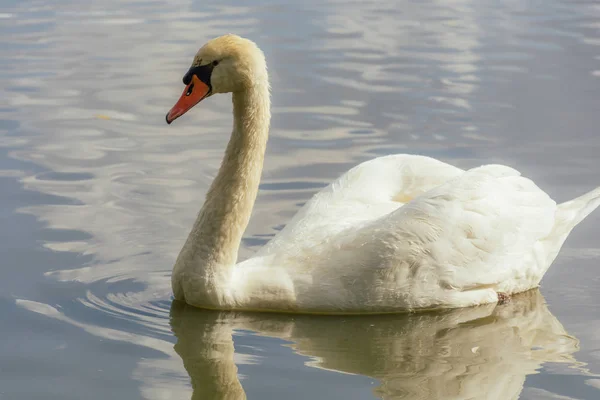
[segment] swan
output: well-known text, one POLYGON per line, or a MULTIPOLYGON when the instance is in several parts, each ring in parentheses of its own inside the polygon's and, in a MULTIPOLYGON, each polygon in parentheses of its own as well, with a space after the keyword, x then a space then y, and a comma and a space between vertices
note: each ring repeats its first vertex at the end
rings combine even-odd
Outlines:
POLYGON ((465 307, 502 301, 511 295, 537 287, 571 230, 600 204, 600 187, 580 197, 559 205, 531 181, 512 168, 500 165, 484 165, 467 171, 425 156, 401 154, 381 157, 359 164, 319 192, 301 208, 284 229, 251 258, 236 264, 239 247, 257 195, 270 125, 270 87, 264 54, 253 41, 230 34, 210 40, 197 53, 189 70, 182 79, 186 89, 166 116, 168 125, 203 100, 217 93, 232 93, 233 111, 233 130, 220 168, 206 195, 205 201, 173 268, 171 280, 174 298, 197 307, 209 309, 334 314, 387 313, 465 307))

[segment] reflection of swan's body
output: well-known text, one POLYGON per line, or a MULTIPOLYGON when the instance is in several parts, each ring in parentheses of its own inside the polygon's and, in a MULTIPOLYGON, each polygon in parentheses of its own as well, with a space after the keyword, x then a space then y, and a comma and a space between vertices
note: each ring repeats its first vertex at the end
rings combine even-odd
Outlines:
POLYGON ((431 158, 407 155, 386 156, 360 164, 314 196, 282 231, 254 257, 236 265, 239 245, 257 194, 270 122, 269 84, 264 55, 252 42, 229 34, 209 42, 199 51, 190 70, 184 78, 186 89, 166 118, 169 123, 211 94, 233 92, 234 128, 221 168, 208 192, 204 205, 174 267, 172 281, 175 297, 200 307, 224 309, 287 311, 323 313, 353 313, 390 312, 409 309, 444 308, 469 306, 497 301, 499 292, 517 293, 537 286, 572 228, 600 204, 600 189, 559 206, 532 182, 506 166, 490 165, 464 171, 431 158))
POLYGON ((567 334, 562 326, 548 310, 538 289, 516 296, 511 303, 498 307, 491 305, 442 312, 394 316, 370 316, 340 317, 256 315, 205 311, 174 302, 171 312, 173 330, 178 339, 175 349, 182 358, 192 381, 194 392, 193 398, 238 399, 245 396, 237 376, 233 356, 232 330, 237 329, 252 330, 265 335, 293 341, 296 352, 318 359, 310 364, 323 368, 374 377, 381 382, 375 393, 385 399, 472 399, 505 400, 518 398, 527 375, 533 373, 545 362, 575 362, 570 355, 578 349, 578 341, 567 334))

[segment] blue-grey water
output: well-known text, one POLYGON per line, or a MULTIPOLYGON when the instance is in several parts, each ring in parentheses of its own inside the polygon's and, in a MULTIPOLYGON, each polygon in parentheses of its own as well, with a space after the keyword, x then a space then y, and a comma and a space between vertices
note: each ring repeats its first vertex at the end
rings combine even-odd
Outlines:
POLYGON ((369 317, 319 317, 209 312, 171 303, 169 272, 219 164, 231 127, 231 104, 228 96, 215 96, 168 127, 163 117, 182 91, 181 80, 199 46, 214 36, 233 31, 257 41, 267 55, 273 87, 273 123, 261 189, 240 257, 248 257, 277 231, 311 195, 354 164, 381 155, 402 152, 429 155, 464 168, 500 162, 517 168, 560 202, 600 185, 600 2, 571 0, 520 1, 428 0, 422 1, 362 0, 286 1, 108 0, 4 0, 0 5, 0 399, 267 399, 600 399, 600 210, 589 217, 572 234, 538 290, 516 297, 511 303, 435 314, 369 317))

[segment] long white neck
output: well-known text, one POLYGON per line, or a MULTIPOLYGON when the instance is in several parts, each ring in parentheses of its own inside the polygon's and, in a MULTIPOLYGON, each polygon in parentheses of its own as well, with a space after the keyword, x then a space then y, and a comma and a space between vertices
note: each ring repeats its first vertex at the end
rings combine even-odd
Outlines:
MULTIPOLYGON (((228 280, 235 264, 242 236, 248 224, 259 187, 270 123, 270 102, 268 81, 264 80, 241 92, 233 92, 234 127, 221 167, 206 196, 206 200, 197 218, 190 234, 175 264, 172 277, 173 290, 176 298, 184 300, 186 280, 193 279, 198 280, 194 285, 193 291, 208 291, 207 296, 222 297, 219 286, 228 280)), ((211 303, 216 299, 206 299, 211 303)))

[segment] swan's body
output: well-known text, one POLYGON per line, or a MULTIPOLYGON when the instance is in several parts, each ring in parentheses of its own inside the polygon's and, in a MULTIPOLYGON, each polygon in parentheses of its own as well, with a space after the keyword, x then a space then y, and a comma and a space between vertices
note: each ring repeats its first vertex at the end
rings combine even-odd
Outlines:
POLYGON ((258 189, 268 134, 270 117, 269 85, 264 56, 252 42, 230 34, 211 41, 200 50, 184 82, 188 85, 180 100, 167 116, 169 123, 208 95, 219 92, 233 92, 234 128, 221 168, 208 193, 203 207, 174 267, 172 281, 175 298, 199 307, 218 309, 281 311, 316 313, 376 313, 423 309, 463 307, 498 301, 498 293, 518 293, 537 286, 572 228, 600 204, 600 188, 572 201, 558 205, 531 181, 509 167, 489 165, 465 171, 431 158, 409 155, 395 155, 378 158, 358 165, 313 197, 278 235, 252 258, 235 265, 242 235, 247 225, 258 189))

